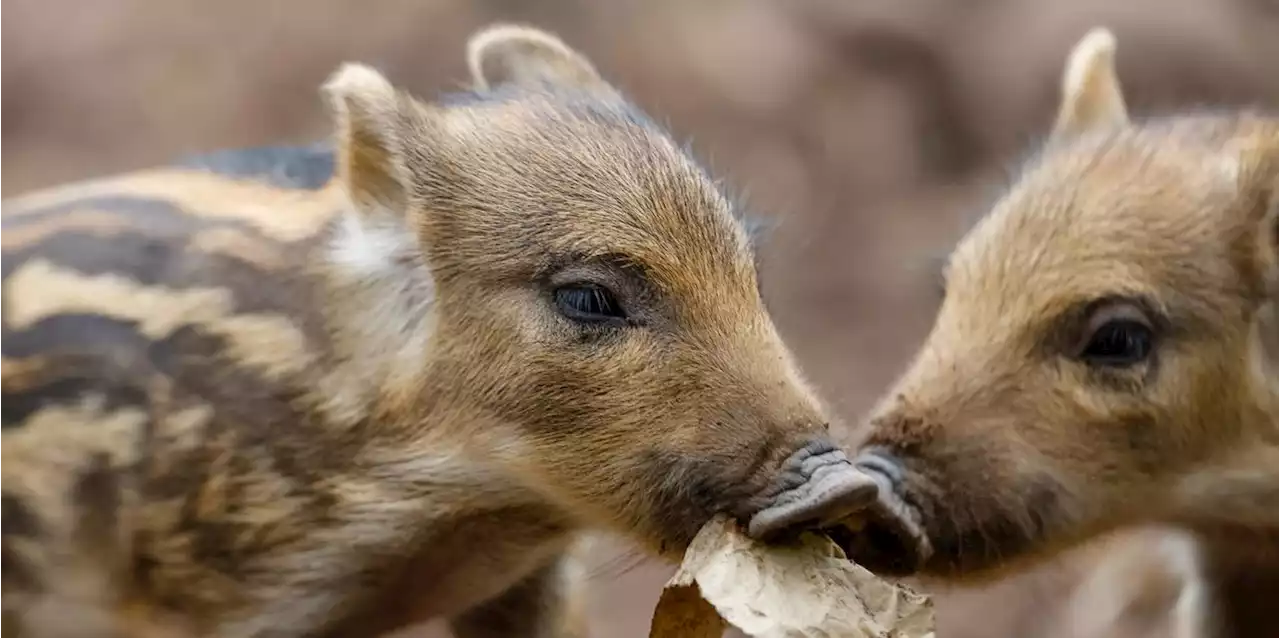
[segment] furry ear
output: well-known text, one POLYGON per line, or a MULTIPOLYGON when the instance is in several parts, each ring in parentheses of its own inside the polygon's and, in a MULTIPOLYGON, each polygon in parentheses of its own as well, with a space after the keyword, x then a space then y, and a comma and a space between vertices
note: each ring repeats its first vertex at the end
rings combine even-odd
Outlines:
POLYGON ((413 108, 398 93, 386 78, 370 67, 349 62, 340 67, 323 86, 323 92, 330 104, 336 127, 336 155, 339 176, 355 206, 363 212, 388 211, 402 213, 406 208, 411 176, 403 160, 406 109, 413 108))
POLYGON ((1100 27, 1091 30, 1076 44, 1069 56, 1062 78, 1062 97, 1053 131, 1053 137, 1058 138, 1071 136, 1090 130, 1122 126, 1128 122, 1127 111, 1115 67, 1116 39, 1110 30, 1100 27))
POLYGON ((614 90, 603 80, 594 67, 584 56, 570 48, 556 36, 536 28, 518 25, 498 24, 486 28, 474 34, 468 42, 467 51, 468 66, 476 89, 485 90, 507 83, 530 87, 547 84, 609 94, 614 90))

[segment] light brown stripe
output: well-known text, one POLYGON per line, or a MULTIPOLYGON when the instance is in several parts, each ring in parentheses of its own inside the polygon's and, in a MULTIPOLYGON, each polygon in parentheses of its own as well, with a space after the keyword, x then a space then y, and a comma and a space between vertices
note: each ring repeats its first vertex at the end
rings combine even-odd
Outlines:
POLYGON ((268 241, 234 228, 223 227, 198 232, 190 242, 189 247, 197 251, 231 257, 247 262, 265 270, 279 269, 285 265, 286 261, 282 252, 285 248, 279 244, 268 241))
POLYGON ((132 229, 136 226, 122 215, 87 209, 70 211, 63 215, 41 219, 23 224, 18 224, 4 230, 0 239, 0 246, 5 250, 17 249, 37 242, 60 232, 79 230, 88 230, 105 235, 109 235, 124 230, 132 229))
POLYGON ((313 235, 327 223, 342 205, 343 198, 338 187, 332 185, 316 191, 282 189, 251 181, 235 181, 204 171, 167 169, 134 174, 121 177, 66 186, 55 190, 32 194, 5 204, 16 215, 24 211, 71 203, 80 198, 113 196, 128 197, 145 197, 169 201, 193 216, 214 219, 241 221, 251 225, 270 237, 283 241, 296 241, 313 235))
POLYGON ((6 294, 11 306, 5 310, 4 321, 12 330, 22 330, 45 318, 68 313, 96 314, 137 323, 139 332, 149 339, 161 340, 185 325, 192 325, 226 340, 231 357, 264 373, 271 379, 308 370, 316 356, 309 350, 303 333, 286 316, 275 314, 235 314, 232 290, 225 288, 172 289, 143 285, 111 273, 87 276, 37 258, 25 264, 7 281, 6 294))

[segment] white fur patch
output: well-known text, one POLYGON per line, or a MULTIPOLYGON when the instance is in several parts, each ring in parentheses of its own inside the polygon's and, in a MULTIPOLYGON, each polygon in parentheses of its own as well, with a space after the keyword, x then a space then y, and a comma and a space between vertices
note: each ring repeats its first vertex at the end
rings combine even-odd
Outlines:
POLYGON ((1140 531, 1104 553, 1103 560, 1073 594, 1066 617, 1066 635, 1087 638, 1115 635, 1158 636, 1172 638, 1199 638, 1204 632, 1209 594, 1201 572, 1198 540, 1189 533, 1169 528, 1153 528, 1140 531), (1164 592, 1175 592, 1169 599, 1164 592))
POLYGON ((394 87, 383 75, 371 67, 360 63, 345 62, 335 71, 324 84, 323 90, 336 99, 344 102, 353 99, 365 101, 372 99, 388 99, 394 95, 394 87))
MULTIPOLYGON (((360 278, 377 277, 388 274, 401 267, 402 260, 414 254, 419 248, 411 232, 406 226, 389 221, 381 222, 372 222, 353 212, 342 215, 340 230, 333 241, 331 255, 333 262, 351 276, 360 278)), ((390 218, 393 214, 386 210, 385 216, 390 218)))
POLYGON ((1221 175, 1230 186, 1238 188, 1243 175, 1243 164, 1240 157, 1230 156, 1218 157, 1216 161, 1210 162, 1210 168, 1214 170, 1221 175))
POLYGON ((365 211, 358 214, 353 211, 344 215, 329 246, 328 255, 340 317, 339 339, 348 351, 350 364, 321 382, 330 397, 330 408, 338 418, 360 414, 365 401, 373 394, 408 389, 421 371, 432 329, 431 305, 434 294, 433 281, 419 245, 408 224, 389 211, 365 211))
POLYGON ((1208 604, 1208 593, 1200 568, 1200 557, 1196 539, 1188 533, 1176 532, 1162 538, 1160 551, 1170 562, 1170 569, 1183 577, 1183 587, 1172 612, 1174 620, 1172 624, 1175 638, 1196 638, 1203 635, 1205 621, 1204 612, 1208 604))

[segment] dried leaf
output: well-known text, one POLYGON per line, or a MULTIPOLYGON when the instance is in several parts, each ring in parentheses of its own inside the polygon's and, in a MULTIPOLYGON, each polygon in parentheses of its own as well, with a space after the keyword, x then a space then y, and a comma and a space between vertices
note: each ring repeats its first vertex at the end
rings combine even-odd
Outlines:
POLYGON ((796 544, 765 546, 746 537, 730 519, 719 517, 705 525, 688 549, 683 563, 665 588, 651 624, 650 638, 717 638, 723 634, 725 620, 753 638, 934 638, 933 603, 926 597, 880 579, 845 558, 841 549, 824 536, 808 533, 796 544))
POLYGON ((664 589, 654 614, 649 633, 650 638, 721 638, 728 625, 720 616, 712 605, 702 598, 697 585, 691 583, 685 584, 668 584, 664 589))

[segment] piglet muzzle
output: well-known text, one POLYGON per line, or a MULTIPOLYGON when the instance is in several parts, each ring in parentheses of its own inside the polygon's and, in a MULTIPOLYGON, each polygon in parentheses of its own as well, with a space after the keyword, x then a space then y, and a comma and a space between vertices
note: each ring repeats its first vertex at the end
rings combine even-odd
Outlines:
POLYGON ((747 526, 747 533, 753 538, 765 540, 807 529, 819 529, 837 525, 857 512, 872 506, 876 499, 880 488, 875 478, 858 470, 843 451, 826 441, 813 441, 800 448, 783 463, 774 487, 766 496, 766 505, 751 517, 747 526))

